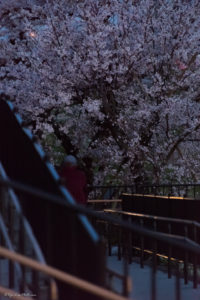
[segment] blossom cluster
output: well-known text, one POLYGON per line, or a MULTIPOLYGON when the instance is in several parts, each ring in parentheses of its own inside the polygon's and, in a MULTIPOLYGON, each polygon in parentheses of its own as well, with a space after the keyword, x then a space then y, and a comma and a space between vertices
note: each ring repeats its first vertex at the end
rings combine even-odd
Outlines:
POLYGON ((199 155, 198 146, 200 123, 200 30, 200 2, 196 0, 191 1, 145 0, 92 0, 74 1, 58 0, 56 1, 47 1, 46 5, 24 4, 16 8, 8 4, 4 8, 4 14, 1 20, 1 26, 7 26, 9 33, 7 40, 0 38, 0 91, 13 101, 36 134, 43 140, 53 134, 66 153, 73 153, 77 155, 83 167, 91 173, 93 183, 132 183, 178 181, 199 181, 199 155))

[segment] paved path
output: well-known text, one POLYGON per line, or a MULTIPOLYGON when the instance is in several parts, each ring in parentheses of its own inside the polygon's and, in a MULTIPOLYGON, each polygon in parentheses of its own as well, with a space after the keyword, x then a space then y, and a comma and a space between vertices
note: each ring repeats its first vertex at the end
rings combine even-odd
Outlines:
MULTIPOLYGON (((136 300, 151 300, 151 294, 150 296, 151 288, 151 268, 148 266, 144 266, 144 269, 141 269, 139 263, 132 263, 129 267, 129 273, 131 277, 132 281, 132 290, 130 298, 136 300)), ((175 276, 168 280, 167 273, 161 271, 157 271, 156 277, 157 281, 157 300, 175 300, 175 276)), ((197 289, 193 289, 191 281, 188 285, 185 285, 183 279, 181 279, 181 300, 200 300, 200 283, 197 289)), ((107 264, 109 268, 122 274, 123 266, 123 262, 118 260, 116 255, 107 258, 107 264)), ((117 278, 113 283, 114 288, 120 292, 121 284, 117 278)))

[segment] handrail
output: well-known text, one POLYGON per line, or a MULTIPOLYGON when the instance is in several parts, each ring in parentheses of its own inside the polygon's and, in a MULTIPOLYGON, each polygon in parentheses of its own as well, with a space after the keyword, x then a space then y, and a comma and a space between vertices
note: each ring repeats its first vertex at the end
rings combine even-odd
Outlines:
POLYGON ((93 186, 89 185, 88 188, 92 190, 94 188, 122 188, 126 187, 126 188, 143 187, 180 187, 178 186, 184 187, 191 186, 196 186, 200 187, 200 183, 190 183, 188 184, 157 184, 144 184, 146 185, 138 184, 122 185, 101 185, 93 186))
POLYGON ((200 228, 200 223, 196 221, 193 221, 185 219, 181 219, 165 217, 158 216, 145 214, 136 213, 124 211, 119 210, 115 209, 104 209, 103 212, 109 213, 113 213, 125 215, 132 216, 136 217, 149 219, 159 221, 164 221, 172 223, 180 223, 186 225, 194 225, 199 228, 200 228))
POLYGON ((75 276, 64 272, 57 269, 44 264, 38 262, 32 259, 26 257, 17 253, 0 246, 0 255, 9 259, 13 261, 15 261, 25 266, 29 267, 45 274, 70 285, 83 290, 99 297, 103 299, 112 300, 128 300, 128 298, 118 295, 101 287, 87 281, 79 278, 75 276))
MULTIPOLYGON (((16 195, 11 187, 8 186, 8 192, 11 198, 13 204, 18 214, 21 218, 24 228, 31 243, 32 248, 34 249, 35 255, 38 261, 42 263, 46 264, 46 262, 42 252, 38 243, 34 235, 31 227, 27 219, 23 215, 20 203, 19 202, 16 195)), ((7 245, 10 250, 14 251, 11 240, 10 239, 7 230, 1 214, 0 215, 0 226, 2 230, 3 235, 7 245)), ((50 284, 53 289, 52 294, 53 295, 52 299, 57 299, 58 297, 58 293, 57 286, 54 280, 50 280, 50 284)), ((8 178, 1 162, 0 163, 0 174, 6 181, 8 178)), ((16 266, 18 272, 21 278, 22 271, 18 263, 16 266)), ((19 295, 17 296, 18 298, 16 299, 19 299, 19 295)))
POLYGON ((123 193, 123 195, 130 196, 130 195, 133 196, 141 197, 154 198, 170 199, 186 200, 194 200, 194 198, 190 198, 177 196, 168 196, 156 195, 146 194, 142 194, 132 193, 134 194, 127 193, 123 193))
POLYGON ((76 203, 71 204, 64 201, 62 197, 56 196, 49 193, 33 187, 22 184, 12 180, 4 180, 0 179, 0 185, 9 186, 13 187, 15 189, 28 194, 31 195, 39 196, 40 198, 47 199, 50 201, 59 203, 64 206, 65 206, 74 213, 79 213, 84 214, 88 216, 107 221, 111 223, 120 225, 122 229, 126 229, 137 233, 154 239, 163 241, 169 244, 182 248, 186 250, 191 251, 199 255, 200 255, 200 245, 187 238, 183 237, 176 236, 176 237, 169 234, 157 232, 148 229, 144 227, 121 220, 114 218, 110 216, 103 215, 81 205, 75 204, 76 203))
POLYGON ((108 200, 104 199, 98 199, 100 200, 96 199, 94 200, 88 200, 87 203, 121 203, 122 201, 122 199, 106 199, 108 200))
POLYGON ((188 192, 192 193, 195 199, 199 199, 200 197, 200 183, 190 183, 188 184, 140 184, 118 185, 106 185, 92 186, 88 186, 89 194, 94 195, 98 194, 99 192, 103 193, 107 192, 110 196, 114 193, 120 193, 121 195, 122 192, 131 191, 131 193, 136 193, 139 191, 148 191, 145 193, 152 193, 155 195, 159 195, 159 194, 163 195, 165 194, 169 195, 173 193, 177 194, 180 196, 181 191, 183 190, 183 192, 187 194, 188 192), (195 196, 198 194, 198 197, 195 196))

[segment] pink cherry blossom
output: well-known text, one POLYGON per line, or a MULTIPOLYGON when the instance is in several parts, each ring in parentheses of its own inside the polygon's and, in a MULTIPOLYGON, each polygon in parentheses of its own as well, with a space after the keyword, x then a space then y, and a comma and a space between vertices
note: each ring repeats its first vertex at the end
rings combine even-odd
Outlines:
POLYGON ((39 1, 17 1, 0 1, 0 91, 14 102, 28 125, 40 139, 45 148, 52 156, 52 160, 56 165, 66 153, 75 153, 90 177, 90 182, 96 184, 115 183, 172 182, 198 182, 200 177, 200 156, 199 152, 200 128, 200 70, 199 66, 200 40, 200 1, 141 0, 135 1, 131 0, 121 1, 117 0, 47 1, 46 5, 39 5, 39 1))

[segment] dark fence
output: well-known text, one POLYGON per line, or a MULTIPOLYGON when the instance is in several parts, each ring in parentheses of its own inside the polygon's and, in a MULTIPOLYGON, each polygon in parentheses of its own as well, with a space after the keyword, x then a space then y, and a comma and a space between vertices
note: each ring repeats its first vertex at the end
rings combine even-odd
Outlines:
MULTIPOLYGON (((137 214, 152 215, 147 218, 142 218, 144 226, 157 230, 161 232, 170 233, 183 236, 184 237, 189 237, 199 243, 200 243, 200 233, 199 226, 195 226, 200 224, 200 217, 199 213, 200 205, 200 201, 190 198, 166 197, 162 196, 142 195, 136 194, 131 195, 127 194, 122 194, 122 210, 125 212, 134 212, 132 213, 137 214)), ((173 256, 176 258, 184 260, 184 255, 182 252, 174 251, 173 256)), ((160 244, 158 251, 163 254, 166 254, 166 250, 165 245, 160 244)), ((147 248, 151 248, 151 243, 149 242, 146 246, 147 248)), ((127 218, 129 216, 124 214, 123 218, 127 218)), ((188 257, 189 261, 191 261, 193 257, 188 257)), ((136 218, 134 218, 134 219, 136 223, 136 218)), ((133 222, 133 215, 132 220, 133 222)))
MULTIPOLYGON (((87 218, 81 215, 72 215, 67 208, 56 201, 53 202, 43 198, 39 195, 34 194, 28 195, 19 190, 16 193, 21 203, 25 215, 30 223, 48 264, 89 281, 100 285, 104 285, 105 271, 105 255, 103 246, 99 236, 91 225, 87 218)), ((13 179, 46 191, 62 198, 62 202, 74 204, 74 201, 66 189, 59 185, 59 177, 52 166, 46 158, 44 153, 30 132, 24 127, 20 116, 14 113, 12 105, 8 102, 0 100, 0 160, 9 178, 13 179)), ((78 292, 74 289, 61 284, 59 284, 60 290, 60 297, 62 300, 69 299, 94 299, 94 296, 89 295, 84 292, 78 292)))
POLYGON ((200 213, 199 215, 200 207, 200 201, 196 199, 190 198, 174 197, 156 196, 152 195, 130 194, 122 194, 122 210, 127 211, 152 215, 172 218, 192 220, 200 222, 200 213))
POLYGON ((124 185, 96 186, 89 186, 89 199, 93 200, 98 199, 120 199, 122 193, 126 193, 135 194, 135 193, 144 194, 156 195, 165 196, 191 197, 196 199, 200 199, 200 184, 194 184, 190 183, 192 184, 174 184, 152 185, 124 185))

